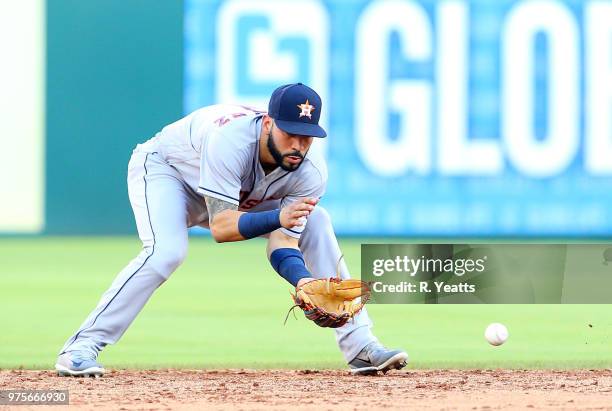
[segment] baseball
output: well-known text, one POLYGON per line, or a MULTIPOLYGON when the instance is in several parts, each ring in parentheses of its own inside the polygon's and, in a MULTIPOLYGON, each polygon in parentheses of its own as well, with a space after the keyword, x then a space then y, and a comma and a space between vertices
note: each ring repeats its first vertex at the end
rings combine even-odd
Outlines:
POLYGON ((485 338, 491 345, 496 346, 502 345, 508 338, 509 334, 508 329, 503 324, 499 323, 492 323, 486 328, 485 333, 485 338))

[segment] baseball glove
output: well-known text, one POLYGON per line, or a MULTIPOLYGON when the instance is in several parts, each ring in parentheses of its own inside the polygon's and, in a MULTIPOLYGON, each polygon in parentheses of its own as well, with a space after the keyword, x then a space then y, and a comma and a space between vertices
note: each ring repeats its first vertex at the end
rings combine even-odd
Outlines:
POLYGON ((341 279, 339 277, 333 278, 314 280, 306 283, 296 289, 295 294, 291 294, 295 303, 294 307, 299 307, 303 310, 306 317, 322 327, 339 328, 361 311, 369 298, 371 293, 368 283, 354 279, 341 279))

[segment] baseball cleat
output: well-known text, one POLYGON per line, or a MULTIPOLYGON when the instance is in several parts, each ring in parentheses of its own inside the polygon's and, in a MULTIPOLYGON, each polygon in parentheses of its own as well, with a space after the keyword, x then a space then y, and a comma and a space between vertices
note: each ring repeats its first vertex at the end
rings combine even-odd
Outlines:
POLYGON ((55 367, 59 376, 92 377, 98 378, 103 375, 105 371, 102 365, 96 362, 95 356, 85 351, 74 351, 61 354, 58 358, 55 367))
POLYGON ((378 343, 372 342, 364 347, 360 353, 351 361, 348 364, 351 369, 351 373, 358 375, 376 375, 380 370, 384 374, 390 370, 395 369, 400 369, 406 366, 408 359, 408 354, 401 350, 390 350, 378 343))

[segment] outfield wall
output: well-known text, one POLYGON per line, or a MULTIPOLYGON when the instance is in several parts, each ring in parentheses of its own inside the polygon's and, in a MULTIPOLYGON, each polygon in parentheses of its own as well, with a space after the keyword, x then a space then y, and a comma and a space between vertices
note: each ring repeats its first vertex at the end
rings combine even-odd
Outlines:
POLYGON ((179 118, 182 113, 182 2, 177 0, 165 1, 130 0, 49 0, 47 7, 47 122, 46 181, 47 197, 45 233, 73 233, 104 234, 134 232, 135 226, 127 197, 126 170, 131 151, 137 143, 149 138, 167 122, 179 118))
POLYGON ((544 0, 521 1, 453 0, 304 1, 248 0, 87 0, 41 0, 0 5, 0 44, 10 57, 0 70, 1 102, 4 120, 0 126, 0 142, 8 154, 0 164, 0 233, 107 234, 135 232, 125 186, 127 160, 134 145, 152 136, 163 125, 200 106, 220 102, 240 102, 264 106, 268 95, 278 83, 303 81, 318 89, 324 98, 323 117, 330 137, 316 148, 327 155, 331 178, 323 204, 331 211, 338 233, 351 235, 452 236, 508 236, 611 237, 612 228, 612 1, 544 0))

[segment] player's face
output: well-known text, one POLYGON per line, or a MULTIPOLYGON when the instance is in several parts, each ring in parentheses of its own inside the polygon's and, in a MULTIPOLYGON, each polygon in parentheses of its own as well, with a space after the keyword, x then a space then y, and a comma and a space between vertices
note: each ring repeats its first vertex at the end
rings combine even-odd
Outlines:
POLYGON ((285 132, 277 127, 272 123, 268 134, 267 147, 275 161, 277 166, 287 171, 296 171, 302 163, 313 141, 313 137, 290 134, 285 132))

